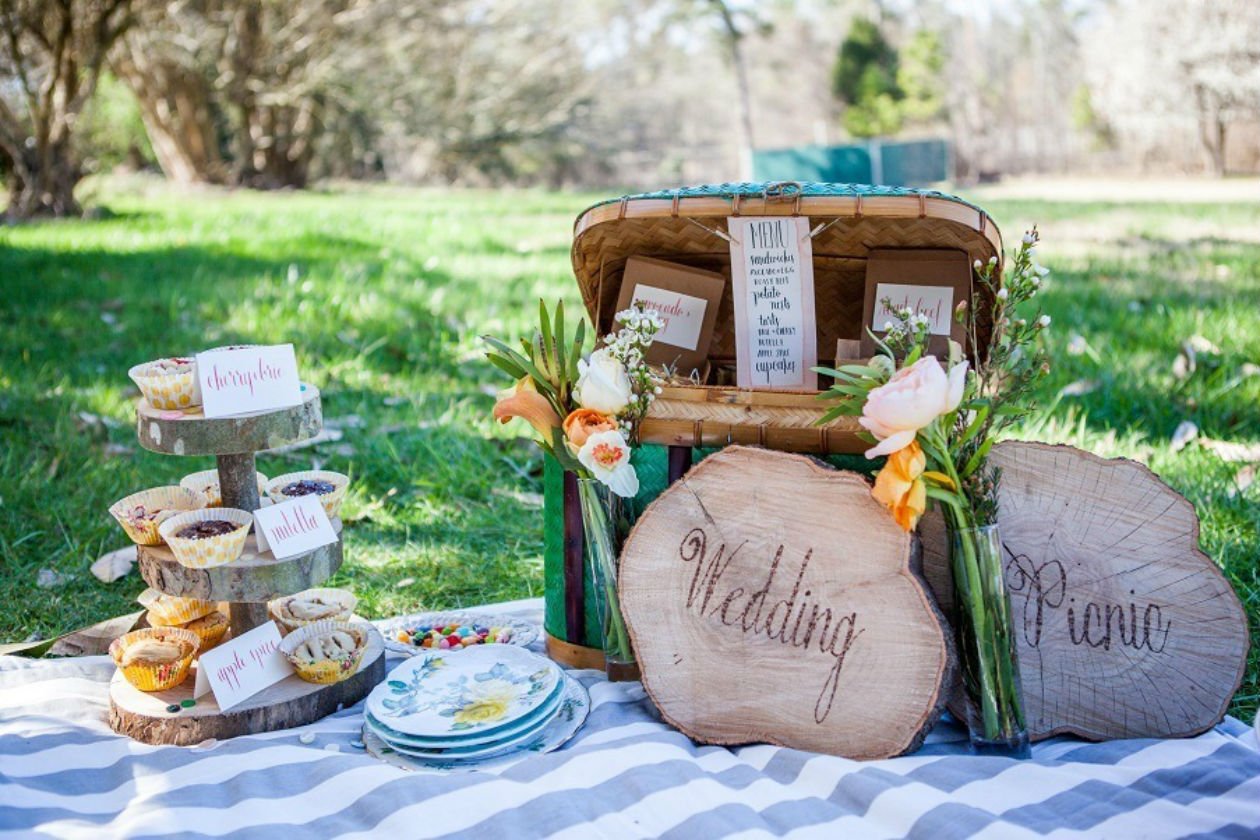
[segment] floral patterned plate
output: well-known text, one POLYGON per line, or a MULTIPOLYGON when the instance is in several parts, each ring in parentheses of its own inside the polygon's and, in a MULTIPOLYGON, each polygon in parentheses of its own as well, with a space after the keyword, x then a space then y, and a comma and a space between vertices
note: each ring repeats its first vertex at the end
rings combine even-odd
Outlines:
POLYGON ((512 645, 492 645, 468 648, 455 652, 439 650, 422 653, 397 666, 367 697, 366 708, 378 722, 402 734, 429 738, 485 732, 514 722, 534 711, 548 699, 562 675, 557 665, 542 656, 512 645))
POLYGON ((523 741, 500 753, 471 758, 455 759, 444 756, 440 758, 425 758, 404 754, 384 741, 368 726, 364 726, 362 736, 367 752, 390 765, 404 769, 427 773, 498 771, 532 754, 541 754, 553 751, 567 743, 583 725, 590 711, 590 697, 584 686, 574 678, 566 674, 562 676, 565 687, 564 697, 554 717, 533 738, 523 741))
POLYGON ((390 620, 380 626, 385 642, 386 649, 392 654, 410 657, 433 650, 399 640, 399 631, 411 632, 420 627, 428 627, 452 625, 475 626, 487 628, 501 628, 509 631, 508 639, 496 643, 524 647, 530 645, 539 638, 539 629, 537 625, 517 617, 470 612, 430 612, 411 615, 390 620))
POLYGON ((536 728, 554 713, 560 704, 564 694, 564 681, 558 681, 551 695, 537 709, 513 722, 472 734, 456 735, 445 738, 418 737, 399 732, 382 723, 369 712, 365 712, 365 723, 388 743, 414 750, 435 751, 458 747, 469 747, 499 741, 515 735, 519 736, 536 728))

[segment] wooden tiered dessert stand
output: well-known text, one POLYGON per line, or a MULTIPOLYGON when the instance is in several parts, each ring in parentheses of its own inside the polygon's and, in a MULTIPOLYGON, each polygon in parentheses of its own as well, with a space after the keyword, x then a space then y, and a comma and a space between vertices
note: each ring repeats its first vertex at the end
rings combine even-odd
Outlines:
MULTIPOLYGON (((137 690, 116 672, 110 686, 110 725, 115 731, 146 743, 184 745, 307 724, 361 700, 385 675, 384 639, 372 628, 366 653, 355 675, 329 686, 305 682, 294 674, 225 712, 220 710, 211 692, 196 699, 195 705, 172 712, 166 710, 192 698, 195 673, 173 690, 147 693, 137 690)), ((255 453, 312 438, 322 430, 322 414, 318 388, 303 384, 303 402, 300 406, 227 418, 208 419, 199 411, 156 410, 141 397, 137 406, 137 433, 140 445, 152 451, 176 455, 215 455, 223 506, 253 511, 261 506, 255 475, 255 453)), ((231 634, 240 635, 270 620, 266 601, 316 587, 336 571, 343 561, 340 520, 332 520, 339 541, 304 554, 278 560, 269 551, 260 553, 254 534, 249 535, 242 557, 229 565, 201 570, 180 565, 166 545, 138 546, 138 566, 147 584, 168 595, 229 603, 231 634)))

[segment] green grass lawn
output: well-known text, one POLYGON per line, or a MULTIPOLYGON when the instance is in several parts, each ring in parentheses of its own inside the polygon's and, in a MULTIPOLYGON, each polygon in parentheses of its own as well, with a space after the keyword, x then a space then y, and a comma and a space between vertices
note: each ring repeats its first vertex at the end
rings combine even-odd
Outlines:
MULTIPOLYGON (((145 452, 134 439, 128 366, 152 358, 235 342, 294 342, 304 376, 323 391, 325 417, 344 433, 339 441, 258 461, 270 475, 318 464, 352 474, 354 482, 346 508, 348 562, 331 583, 354 588, 368 617, 542 594, 541 486, 538 454, 488 418, 500 377, 481 357, 480 334, 517 334, 534 320, 539 295, 581 307, 567 260, 572 220, 596 195, 368 189, 336 193, 148 195, 105 190, 106 219, 0 228, 0 641, 60 633, 129 610, 144 584, 135 573, 110 585, 98 582, 86 568, 98 555, 127 541, 105 509, 120 496, 212 466, 210 458, 177 458, 145 452), (36 587, 43 568, 64 576, 55 587, 36 587)), ((1025 435, 1143 461, 1194 502, 1203 521, 1202 546, 1226 572, 1248 609, 1254 637, 1260 618, 1260 482, 1239 490, 1240 464, 1196 443, 1174 453, 1168 443, 1180 421, 1192 420, 1205 438, 1260 445, 1260 375, 1246 365, 1260 360, 1260 206, 984 201, 1011 240, 1030 222, 1041 222, 1044 261, 1055 271, 1043 303, 1055 322, 1050 337, 1056 365, 1042 392, 1042 410, 1024 429, 1025 435), (1197 334, 1218 346, 1184 379, 1173 374, 1180 345, 1197 334)), ((1260 695, 1255 649, 1233 712, 1251 720, 1260 695)))

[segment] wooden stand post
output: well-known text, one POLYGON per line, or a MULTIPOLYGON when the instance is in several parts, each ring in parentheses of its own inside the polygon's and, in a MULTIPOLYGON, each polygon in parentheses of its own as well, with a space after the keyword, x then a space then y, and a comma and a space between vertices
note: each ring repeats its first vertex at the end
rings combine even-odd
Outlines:
POLYGON ((221 454, 216 456, 221 496, 224 506, 253 512, 261 507, 256 478, 256 464, 254 452, 236 454, 221 454))

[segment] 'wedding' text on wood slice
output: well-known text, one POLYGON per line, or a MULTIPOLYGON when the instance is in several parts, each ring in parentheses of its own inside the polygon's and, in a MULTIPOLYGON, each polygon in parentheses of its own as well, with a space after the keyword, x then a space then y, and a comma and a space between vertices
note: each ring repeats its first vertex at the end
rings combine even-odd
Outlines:
MULTIPOLYGON (((1247 619, 1233 590, 1213 562, 1198 549, 1199 523, 1193 506, 1142 465, 1125 459, 1107 460, 1073 447, 1006 441, 993 449, 992 463, 1001 469, 999 522, 1030 734, 1035 740, 1066 732, 1093 739, 1191 736, 1219 723, 1242 679, 1248 651, 1247 619)), ((951 615, 953 597, 944 525, 938 514, 923 519, 924 572, 947 615, 951 615)))
POLYGON ((942 710, 953 661, 945 625, 923 583, 910 568, 913 540, 871 496, 869 484, 857 474, 838 471, 805 456, 734 446, 708 458, 664 492, 643 514, 622 551, 619 592, 624 615, 641 668, 644 687, 666 719, 694 739, 715 744, 765 742, 862 759, 894 756, 916 748, 942 710))

